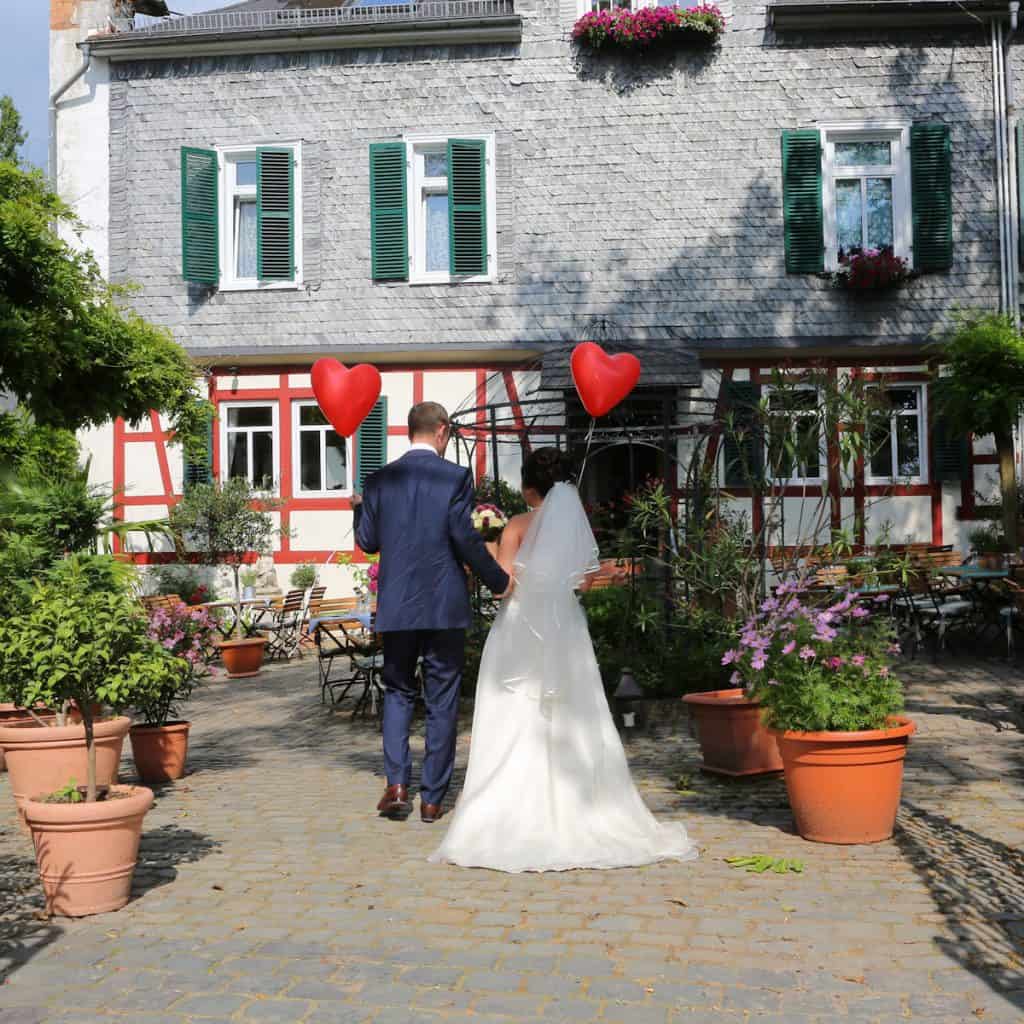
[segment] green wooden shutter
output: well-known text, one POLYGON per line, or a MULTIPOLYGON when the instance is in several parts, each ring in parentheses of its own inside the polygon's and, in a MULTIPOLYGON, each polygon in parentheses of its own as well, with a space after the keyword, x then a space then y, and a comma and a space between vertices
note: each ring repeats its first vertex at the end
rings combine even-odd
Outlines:
POLYGON ((212 150, 181 147, 182 274, 185 280, 202 284, 215 285, 219 284, 219 182, 217 153, 212 150))
POLYGON ((294 242, 294 160, 292 149, 261 147, 257 149, 257 273, 259 280, 278 281, 295 280, 294 242))
POLYGON ((407 280, 409 267, 406 183, 406 148, 403 142, 391 143, 375 143, 370 145, 371 264, 373 280, 407 280))
POLYGON ((451 139, 448 144, 450 255, 450 273, 454 276, 486 274, 488 269, 486 191, 486 154, 484 141, 451 139))
POLYGON ((205 452, 191 461, 183 451, 183 491, 197 484, 208 484, 213 482, 213 426, 212 418, 208 425, 205 452))
POLYGON ((931 440, 931 453, 933 482, 962 481, 968 478, 969 470, 969 438, 962 432, 954 431, 946 420, 939 414, 935 414, 932 421, 931 440))
POLYGON ((361 492, 368 476, 383 466, 387 460, 387 397, 381 397, 358 429, 356 440, 356 491, 361 492))
POLYGON ((951 182, 951 145, 948 125, 938 123, 916 123, 911 126, 910 138, 914 267, 922 271, 934 271, 950 268, 953 258, 951 182))
POLYGON ((748 486, 761 480, 763 463, 763 440, 758 425, 759 388, 755 383, 748 381, 730 381, 725 384, 727 408, 731 413, 730 425, 722 435, 723 461, 723 478, 726 486, 748 486))
POLYGON ((820 132, 816 130, 789 130, 782 133, 783 203, 786 271, 790 273, 821 273, 824 269, 824 250, 820 132))

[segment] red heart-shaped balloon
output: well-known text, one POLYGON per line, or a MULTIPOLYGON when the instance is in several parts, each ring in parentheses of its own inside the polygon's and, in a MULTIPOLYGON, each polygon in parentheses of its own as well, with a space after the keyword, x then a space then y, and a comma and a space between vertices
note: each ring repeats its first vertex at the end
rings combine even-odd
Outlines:
POLYGON ((334 358, 320 358, 313 364, 311 372, 312 388, 320 408, 338 434, 348 437, 352 435, 373 408, 380 394, 382 385, 381 376, 376 368, 367 364, 360 364, 349 370, 334 358))
POLYGON ((592 342, 583 342, 576 346, 571 355, 570 366, 576 389, 585 408, 592 417, 599 417, 605 415, 631 393, 637 384, 641 373, 641 363, 633 354, 623 353, 610 356, 599 346, 592 342))

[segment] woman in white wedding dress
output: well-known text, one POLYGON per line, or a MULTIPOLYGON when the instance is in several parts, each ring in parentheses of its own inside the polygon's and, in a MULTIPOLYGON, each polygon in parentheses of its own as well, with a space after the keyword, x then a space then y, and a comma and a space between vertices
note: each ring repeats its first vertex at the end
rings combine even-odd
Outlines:
POLYGON ((632 780, 625 754, 607 703, 584 612, 576 594, 598 568, 597 545, 563 454, 551 448, 534 451, 523 468, 523 492, 532 511, 513 520, 503 533, 498 559, 516 578, 516 589, 501 607, 487 640, 479 673, 467 775, 450 827, 432 861, 513 872, 637 866, 668 859, 687 860, 698 854, 682 823, 659 823, 645 805, 632 780))

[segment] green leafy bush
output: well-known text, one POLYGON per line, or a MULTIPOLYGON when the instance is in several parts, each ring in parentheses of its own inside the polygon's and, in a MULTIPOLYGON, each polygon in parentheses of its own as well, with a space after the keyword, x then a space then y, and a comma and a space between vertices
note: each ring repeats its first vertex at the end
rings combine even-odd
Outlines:
POLYGON ((134 569, 107 556, 74 555, 57 563, 34 586, 26 604, 0 623, 0 696, 22 707, 66 708, 73 700, 82 714, 89 754, 88 801, 97 798, 93 732, 93 706, 100 703, 116 710, 145 701, 155 690, 178 685, 187 673, 187 664, 147 635, 148 621, 132 592, 134 569))
POLYGON ((521 514, 528 511, 528 507, 520 491, 503 480, 483 477, 476 488, 476 504, 491 504, 496 506, 509 518, 514 515, 521 514))
POLYGON ((305 590, 314 585, 317 577, 317 571, 315 567, 307 564, 297 566, 290 576, 290 583, 293 588, 305 590))

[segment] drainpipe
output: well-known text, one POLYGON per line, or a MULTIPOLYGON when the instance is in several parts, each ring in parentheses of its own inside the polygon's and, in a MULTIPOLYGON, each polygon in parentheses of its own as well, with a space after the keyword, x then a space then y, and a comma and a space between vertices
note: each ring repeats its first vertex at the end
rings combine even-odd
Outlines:
POLYGON ((1020 330, 1020 231, 1016 130, 1017 121, 1015 105, 1015 93, 1011 49, 1013 36, 1017 30, 1020 6, 1019 0, 1013 0, 1009 4, 1009 24, 1003 36, 1002 61, 1005 113, 1005 130, 1008 155, 1007 165, 1008 221, 1008 289, 1010 301, 1010 311, 1016 328, 1020 330))
POLYGON ((50 97, 49 102, 49 175, 55 192, 58 184, 57 110, 57 104, 63 95, 80 79, 84 76, 91 66, 91 48, 88 42, 81 44, 84 62, 50 97))

